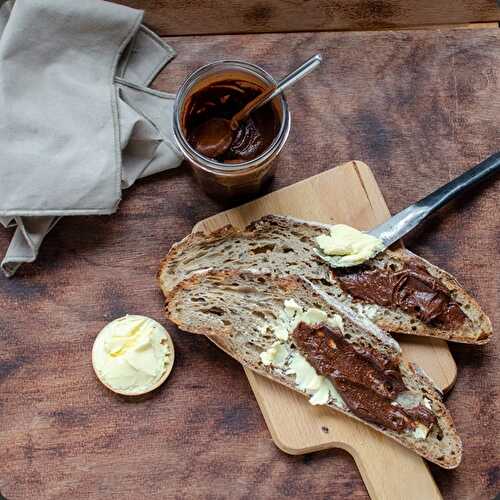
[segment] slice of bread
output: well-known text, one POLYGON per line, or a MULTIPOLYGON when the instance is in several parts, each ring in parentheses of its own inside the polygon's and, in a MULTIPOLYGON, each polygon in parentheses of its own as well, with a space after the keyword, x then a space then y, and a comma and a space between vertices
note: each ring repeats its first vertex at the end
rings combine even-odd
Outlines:
POLYGON ((492 330, 490 321, 477 303, 460 285, 454 277, 411 252, 403 249, 388 250, 369 261, 368 265, 396 272, 410 262, 423 266, 429 274, 439 280, 467 317, 463 324, 455 328, 445 328, 436 324, 425 323, 413 315, 399 308, 390 308, 353 298, 340 287, 328 264, 321 260, 316 253, 317 249, 315 238, 321 234, 328 234, 329 226, 321 224, 302 221, 288 217, 268 215, 249 225, 245 230, 239 231, 229 225, 208 235, 200 232, 191 234, 173 246, 162 262, 158 277, 162 289, 167 299, 175 286, 192 273, 206 269, 250 269, 278 274, 284 276, 292 274, 305 277, 331 296, 341 301, 359 313, 368 317, 383 329, 389 332, 427 336, 465 343, 483 344, 489 340, 492 330))
MULTIPOLYGON (((166 316, 184 331, 209 336, 225 351, 245 366, 304 395, 312 393, 297 385, 298 378, 291 374, 286 361, 277 367, 272 364, 265 365, 261 354, 267 352, 276 345, 276 336, 272 334, 285 308, 285 302, 291 299, 304 310, 314 308, 323 311, 330 318, 341 318, 343 339, 351 345, 364 352, 370 350, 392 360, 399 369, 407 389, 406 394, 408 408, 416 406, 415 401, 424 401, 437 420, 426 437, 418 436, 411 431, 398 432, 357 417, 343 402, 338 393, 328 393, 327 406, 358 420, 381 432, 433 462, 445 468, 456 468, 461 461, 462 446, 450 416, 441 399, 441 395, 427 376, 414 365, 403 360, 397 343, 365 317, 359 315, 303 278, 295 276, 282 277, 249 271, 227 270, 219 271, 209 270, 192 274, 172 289, 166 309, 166 316)), ((292 336, 285 343, 287 356, 293 356, 298 352, 292 336)))

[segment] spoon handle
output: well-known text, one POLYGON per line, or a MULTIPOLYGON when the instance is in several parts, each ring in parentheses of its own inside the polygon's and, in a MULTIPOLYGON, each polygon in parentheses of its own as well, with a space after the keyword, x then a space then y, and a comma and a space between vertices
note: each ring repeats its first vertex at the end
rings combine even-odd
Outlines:
POLYGON ((247 118, 249 114, 259 108, 263 105, 269 100, 268 97, 275 91, 277 87, 270 87, 248 103, 237 113, 232 117, 231 122, 231 129, 235 131, 238 127, 239 123, 243 121, 247 118))
POLYGON ((313 70, 322 62, 322 57, 319 53, 310 58, 305 62, 298 68, 278 82, 277 87, 266 98, 260 105, 260 106, 270 101, 283 92, 285 89, 294 84, 313 70))
POLYGON ((271 87, 262 93, 255 99, 251 101, 231 119, 232 129, 237 128, 237 124, 246 118, 250 112, 254 111, 273 99, 280 94, 287 88, 305 76, 317 67, 322 61, 322 57, 319 53, 310 58, 299 67, 280 81, 276 87, 271 87))
POLYGON ((386 247, 403 237, 431 214, 453 199, 467 189, 471 188, 487 177, 500 171, 500 152, 492 155, 477 165, 450 182, 439 188, 424 198, 400 212, 384 223, 369 231, 370 234, 379 238, 386 247))

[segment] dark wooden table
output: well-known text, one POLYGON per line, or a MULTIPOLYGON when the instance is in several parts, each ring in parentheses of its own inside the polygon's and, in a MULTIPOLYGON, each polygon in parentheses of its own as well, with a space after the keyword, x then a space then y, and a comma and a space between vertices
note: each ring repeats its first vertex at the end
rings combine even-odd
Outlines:
MULTIPOLYGON (((225 208, 202 193, 184 167, 140 182, 127 192, 116 216, 65 218, 48 237, 36 264, 24 267, 14 279, 0 279, 0 492, 9 499, 45 498, 366 498, 367 494, 351 457, 339 449, 298 457, 287 456, 274 446, 241 367, 203 338, 183 334, 169 325, 176 347, 176 364, 168 382, 151 396, 132 400, 114 395, 96 381, 91 365, 91 348, 94 337, 107 321, 127 313, 145 314, 162 321, 162 298, 154 280, 159 261, 173 242, 188 234, 194 223, 225 208)), ((289 142, 280 158, 277 176, 270 189, 283 187, 353 158, 370 164, 393 213, 399 210, 497 150, 500 145, 500 29, 479 29, 203 36, 167 38, 179 54, 154 85, 173 92, 188 72, 209 61, 229 56, 259 63, 278 77, 317 50, 325 55, 325 64, 288 94, 294 121, 289 142)), ((458 470, 446 471, 430 467, 445 499, 491 498, 499 491, 499 343, 497 335, 486 347, 450 346, 459 367, 457 385, 446 400, 464 442, 464 460, 458 470)), ((455 274, 489 312, 495 327, 499 322, 499 179, 492 180, 439 213, 406 242, 408 247, 455 274)), ((0 249, 6 249, 10 234, 0 231, 0 249)))

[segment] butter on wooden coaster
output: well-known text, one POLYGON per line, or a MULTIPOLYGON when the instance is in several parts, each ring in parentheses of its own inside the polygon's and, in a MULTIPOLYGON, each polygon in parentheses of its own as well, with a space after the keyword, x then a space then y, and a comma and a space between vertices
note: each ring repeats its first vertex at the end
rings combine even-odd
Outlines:
POLYGON ((174 360, 174 347, 171 337, 164 327, 153 319, 144 316, 134 315, 127 315, 111 322, 102 329, 95 339, 92 351, 92 362, 94 370, 99 380, 107 387, 114 392, 125 395, 140 395, 151 391, 158 387, 166 380, 172 369, 174 360))

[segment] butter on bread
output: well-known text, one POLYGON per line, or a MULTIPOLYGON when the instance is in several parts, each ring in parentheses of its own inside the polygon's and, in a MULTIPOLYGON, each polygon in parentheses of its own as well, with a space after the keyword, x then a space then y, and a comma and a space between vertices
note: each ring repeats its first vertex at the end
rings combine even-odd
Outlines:
POLYGON ((166 316, 184 331, 208 336, 222 349, 245 366, 308 397, 317 397, 320 402, 357 420, 381 432, 429 460, 445 468, 456 468, 461 461, 462 445, 451 418, 441 399, 441 395, 430 380, 415 367, 400 358, 400 347, 395 341, 366 318, 357 314, 340 302, 324 293, 321 289, 304 279, 296 276, 281 277, 254 271, 222 270, 208 270, 194 273, 178 284, 170 291, 166 308, 166 316), (423 400, 427 400, 436 420, 429 433, 425 430, 418 433, 401 433, 360 418, 339 401, 334 394, 317 393, 323 380, 314 379, 314 373, 305 373, 302 367, 280 369, 279 364, 262 355, 267 352, 272 357, 281 355, 271 351, 276 342, 285 337, 282 332, 277 336, 266 327, 281 316, 286 301, 291 299, 305 311, 313 309, 322 311, 338 325, 337 316, 341 318, 344 337, 353 345, 371 349, 382 355, 390 356, 397 359, 399 369, 408 390, 423 400))

